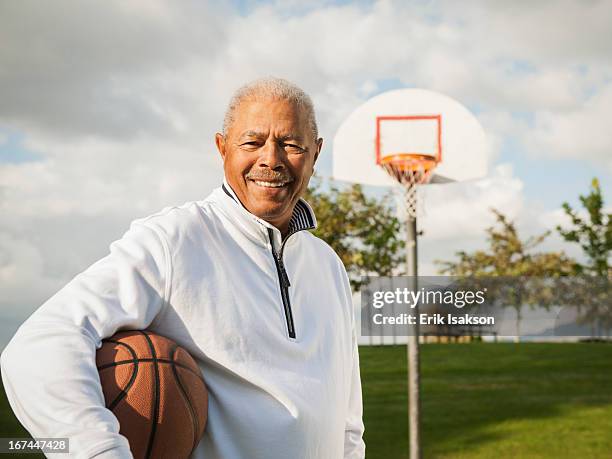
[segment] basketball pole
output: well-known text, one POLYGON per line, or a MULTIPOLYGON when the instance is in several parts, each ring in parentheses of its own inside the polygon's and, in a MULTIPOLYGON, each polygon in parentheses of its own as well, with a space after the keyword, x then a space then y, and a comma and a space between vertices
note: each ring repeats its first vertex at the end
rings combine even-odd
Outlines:
MULTIPOLYGON (((415 88, 406 88, 388 91, 371 98, 353 111, 340 126, 333 141, 333 175, 335 179, 375 186, 390 186, 389 177, 404 188, 407 219, 404 215, 399 220, 406 225, 406 268, 403 272, 413 281, 412 286, 416 290, 419 282, 417 275, 416 187, 430 183, 443 183, 477 179, 486 176, 490 145, 486 138, 484 130, 476 117, 459 102, 443 94, 415 88), (388 176, 381 174, 377 167, 382 168, 388 176)), ((407 342, 408 377, 408 419, 409 423, 410 459, 420 459, 422 452, 420 440, 419 361, 419 339, 417 326, 410 325, 407 342)), ((411 311, 410 317, 417 314, 421 306, 417 305, 411 311)))
MULTIPOLYGON (((418 304, 415 309, 417 313, 417 319, 411 327, 411 332, 408 337, 407 347, 408 359, 408 379, 409 425, 409 439, 410 459, 421 459, 420 428, 420 390, 419 345, 418 304)), ((406 223, 406 231, 407 235, 406 248, 406 270, 407 274, 410 278, 412 290, 416 292, 418 288, 417 243, 417 235, 416 216, 413 216, 408 212, 406 223)))

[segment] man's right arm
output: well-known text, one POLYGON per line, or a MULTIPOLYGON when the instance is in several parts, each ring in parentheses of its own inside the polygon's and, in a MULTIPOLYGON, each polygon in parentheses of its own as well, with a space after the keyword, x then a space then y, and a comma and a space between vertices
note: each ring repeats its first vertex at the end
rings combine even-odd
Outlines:
POLYGON ((86 458, 131 458, 128 441, 119 433, 119 424, 112 412, 106 408, 95 362, 95 354, 103 339, 112 335, 119 329, 143 329, 148 327, 168 299, 171 271, 170 256, 166 240, 160 230, 136 221, 121 239, 112 243, 108 255, 77 276, 33 313, 19 329, 1 355, 2 378, 9 401, 17 417, 33 437, 69 437, 71 457, 86 458))

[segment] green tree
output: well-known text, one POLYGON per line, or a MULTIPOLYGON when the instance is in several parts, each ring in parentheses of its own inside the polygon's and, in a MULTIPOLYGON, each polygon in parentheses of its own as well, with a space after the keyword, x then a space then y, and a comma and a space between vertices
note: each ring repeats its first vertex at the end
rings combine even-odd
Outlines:
POLYGON ((575 263, 575 271, 588 277, 593 276, 599 277, 587 283, 588 288, 580 289, 573 295, 576 300, 576 305, 580 310, 582 322, 591 324, 592 329, 596 327, 597 335, 601 335, 602 329, 609 330, 612 326, 612 306, 610 306, 610 295, 605 287, 612 276, 612 270, 609 261, 612 250, 612 214, 604 212, 604 202, 599 182, 595 177, 591 183, 591 187, 588 195, 580 195, 579 199, 588 217, 584 218, 565 201, 562 206, 572 225, 567 229, 559 225, 557 229, 562 237, 567 241, 578 244, 586 256, 586 264, 575 263), (604 286, 604 288, 595 289, 593 285, 604 286))
POLYGON ((356 184, 342 190, 332 185, 327 193, 321 190, 321 180, 315 178, 304 197, 313 208, 317 217, 318 227, 313 233, 328 243, 339 256, 346 267, 353 290, 359 291, 363 283, 360 276, 371 275, 388 276, 394 274, 403 260, 403 252, 404 242, 400 232, 401 226, 399 220, 395 217, 387 195, 382 201, 366 196, 361 186, 356 184))
POLYGON ((522 240, 518 233, 515 223, 509 220, 499 211, 492 209, 496 217, 496 225, 486 229, 488 248, 470 253, 460 251, 456 253, 458 260, 452 261, 437 261, 440 273, 454 276, 465 277, 503 276, 508 279, 499 284, 499 289, 494 295, 501 305, 514 307, 516 314, 516 328, 517 338, 520 334, 520 324, 523 306, 547 305, 554 295, 534 278, 555 277, 572 274, 575 262, 562 252, 534 252, 535 248, 541 244, 549 235, 550 231, 522 240))
POLYGON ((599 182, 595 177, 592 181, 589 194, 579 196, 580 202, 588 214, 588 219, 582 218, 566 201, 561 205, 571 221, 571 228, 565 229, 560 225, 556 228, 566 241, 579 244, 588 259, 586 264, 576 264, 576 269, 580 272, 598 276, 607 277, 611 275, 609 261, 612 250, 612 213, 604 213, 604 203, 599 182))

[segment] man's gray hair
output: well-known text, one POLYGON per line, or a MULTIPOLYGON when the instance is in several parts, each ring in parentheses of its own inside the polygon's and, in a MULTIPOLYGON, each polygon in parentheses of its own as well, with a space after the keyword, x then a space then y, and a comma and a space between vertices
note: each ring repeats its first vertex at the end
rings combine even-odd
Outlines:
POLYGON ((287 80, 273 77, 265 77, 250 82, 239 88, 233 95, 226 111, 223 123, 223 135, 226 135, 235 118, 235 113, 240 103, 246 99, 261 99, 270 98, 290 101, 305 109, 308 120, 309 126, 315 141, 318 139, 318 129, 313 104, 311 99, 301 88, 287 80))

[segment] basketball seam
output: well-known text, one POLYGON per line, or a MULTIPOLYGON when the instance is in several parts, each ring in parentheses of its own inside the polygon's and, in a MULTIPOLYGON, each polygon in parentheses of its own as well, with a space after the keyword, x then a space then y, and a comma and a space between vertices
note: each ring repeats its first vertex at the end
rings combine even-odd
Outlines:
POLYGON ((154 403, 153 408, 153 421, 146 454, 144 458, 149 458, 151 454, 152 449, 155 437, 159 414, 160 390, 159 383, 160 385, 159 375, 159 371, 155 349, 153 344, 149 336, 146 332, 141 330, 140 333, 144 335, 150 349, 152 356, 155 360, 154 361, 155 391, 154 403))
POLYGON ((108 409, 113 410, 122 399, 126 396, 128 391, 134 383, 137 376, 138 370, 138 362, 136 352, 128 344, 121 342, 113 340, 105 340, 108 342, 114 343, 118 345, 125 346, 132 356, 133 360, 129 362, 134 363, 134 369, 132 375, 125 388, 122 388, 120 392, 114 400, 108 405, 108 409))
POLYGON ((191 404, 191 401, 185 389, 177 369, 175 365, 175 354, 178 349, 178 345, 175 344, 171 350, 170 353, 172 364, 171 362, 171 367, 179 387, 181 393, 184 397, 186 403, 192 420, 193 434, 193 442, 191 452, 193 452, 197 445, 199 428, 198 427, 198 420, 193 407, 191 404))
MULTIPOLYGON (((114 367, 134 363, 134 360, 123 360, 114 362, 107 364, 101 365, 97 367, 98 371, 102 371, 114 367)), ((150 358, 137 358, 139 363, 148 362, 156 362, 166 364, 171 364, 174 363, 170 360, 159 358, 154 359, 150 358)), ((189 371, 204 383, 204 380, 200 374, 199 374, 190 367, 180 362, 175 361, 174 364, 180 367, 189 371)))

